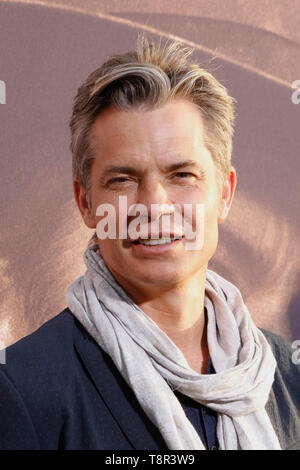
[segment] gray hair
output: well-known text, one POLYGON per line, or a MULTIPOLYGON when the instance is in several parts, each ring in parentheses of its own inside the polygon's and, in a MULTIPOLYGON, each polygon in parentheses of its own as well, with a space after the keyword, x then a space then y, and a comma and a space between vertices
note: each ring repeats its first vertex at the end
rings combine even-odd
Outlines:
POLYGON ((197 105, 203 117, 206 145, 211 154, 217 168, 221 181, 229 174, 231 166, 232 141, 234 118, 234 99, 228 94, 227 90, 212 74, 189 58, 195 49, 188 47, 183 47, 179 41, 166 42, 164 46, 160 43, 150 43, 143 34, 138 34, 136 51, 113 56, 89 75, 84 83, 79 87, 74 102, 72 116, 70 121, 72 162, 73 176, 85 189, 88 203, 90 207, 90 174, 92 162, 96 154, 96 150, 91 143, 91 133, 94 121, 101 111, 111 106, 121 110, 128 110, 134 108, 150 109, 161 106, 176 97, 184 98, 197 105))

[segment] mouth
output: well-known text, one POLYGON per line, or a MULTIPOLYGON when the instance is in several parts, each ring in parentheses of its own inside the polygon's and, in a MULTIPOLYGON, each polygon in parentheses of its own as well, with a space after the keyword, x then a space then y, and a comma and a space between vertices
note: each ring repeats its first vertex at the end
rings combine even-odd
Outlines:
POLYGON ((182 239, 185 237, 182 235, 174 235, 170 234, 169 236, 165 236, 159 235, 154 237, 148 238, 142 238, 140 237, 137 239, 130 242, 135 245, 154 246, 170 244, 182 239))

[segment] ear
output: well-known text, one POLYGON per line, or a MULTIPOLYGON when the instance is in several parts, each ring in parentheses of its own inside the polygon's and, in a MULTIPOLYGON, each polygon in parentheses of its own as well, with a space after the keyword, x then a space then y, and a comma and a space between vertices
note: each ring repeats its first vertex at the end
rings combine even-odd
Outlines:
POLYGON ((88 205, 86 194, 86 190, 84 188, 77 180, 73 180, 73 186, 74 196, 78 207, 82 217, 87 227, 92 228, 96 228, 96 225, 95 218, 91 210, 88 205))
POLYGON ((218 223, 222 224, 227 217, 232 203, 232 202, 236 186, 236 170, 232 167, 229 175, 224 181, 221 193, 221 198, 219 203, 218 216, 218 223))

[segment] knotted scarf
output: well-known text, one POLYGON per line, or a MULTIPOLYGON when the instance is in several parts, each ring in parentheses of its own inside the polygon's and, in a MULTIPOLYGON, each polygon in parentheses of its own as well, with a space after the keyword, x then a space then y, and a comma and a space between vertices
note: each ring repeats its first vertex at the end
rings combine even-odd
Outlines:
POLYGON ((170 450, 201 450, 205 448, 197 432, 187 417, 173 390, 177 390, 217 412, 217 437, 220 449, 228 450, 243 449, 280 449, 280 445, 265 408, 274 378, 276 362, 270 347, 264 335, 255 325, 237 287, 211 270, 207 270, 204 303, 207 314, 207 338, 209 353, 215 372, 214 374, 199 374, 190 367, 182 352, 168 336, 127 294, 108 269, 97 245, 85 249, 84 257, 88 270, 69 287, 66 298, 69 308, 98 344, 112 359, 117 368, 132 390, 145 413, 159 430, 170 450))

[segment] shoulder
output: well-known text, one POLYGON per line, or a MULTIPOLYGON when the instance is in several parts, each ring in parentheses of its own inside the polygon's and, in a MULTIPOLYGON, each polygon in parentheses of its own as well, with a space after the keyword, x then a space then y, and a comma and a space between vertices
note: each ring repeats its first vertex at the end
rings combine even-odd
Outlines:
POLYGON ((285 339, 279 335, 276 334, 268 330, 261 328, 259 328, 263 333, 268 341, 273 351, 273 353, 280 356, 285 355, 289 353, 291 349, 291 344, 285 339))
POLYGON ((42 325, 39 329, 16 342, 5 349, 4 359, 0 365, 0 387, 3 393, 8 388, 11 394, 14 389, 17 394, 23 397, 28 404, 36 404, 40 397, 53 396, 59 397, 61 391, 63 396, 66 390, 71 387, 71 375, 72 365, 74 361, 73 344, 74 317, 69 309, 65 309, 59 314, 42 325))
POLYGON ((27 374, 31 368, 36 369, 45 369, 45 366, 57 368, 57 362, 61 362, 64 358, 63 353, 65 354, 71 347, 73 340, 74 317, 70 309, 64 309, 61 313, 46 322, 35 331, 19 340, 5 349, 5 357, 4 364, 1 364, 0 371, 15 374, 19 373, 24 374, 25 372, 24 367, 26 367, 27 374))
POLYGON ((277 363, 273 384, 269 399, 266 408, 279 438, 283 448, 288 449, 300 449, 300 362, 295 359, 295 350, 290 343, 280 336, 266 330, 261 329, 269 343, 277 363))
MULTIPOLYGON (((293 382, 295 382, 296 376, 300 374, 300 365, 296 358, 295 349, 292 344, 282 337, 267 330, 260 328, 269 343, 275 358, 277 362, 277 370, 279 373, 287 378, 291 375, 295 376, 294 377, 293 382)), ((294 385, 298 385, 300 390, 300 381, 294 385)))
POLYGON ((300 362, 297 358, 295 349, 292 344, 280 336, 273 333, 267 330, 261 329, 269 343, 277 363, 276 375, 277 381, 281 382, 297 401, 299 407, 298 412, 300 412, 300 362))
POLYGON ((73 371, 75 364, 73 341, 74 320, 73 313, 66 309, 59 314, 42 325, 39 329, 6 348, 3 362, 0 366, 0 449, 28 449, 37 449, 40 445, 41 435, 52 434, 47 441, 51 447, 56 448, 56 433, 52 431, 60 428, 63 421, 68 401, 72 395, 73 385, 73 371))

